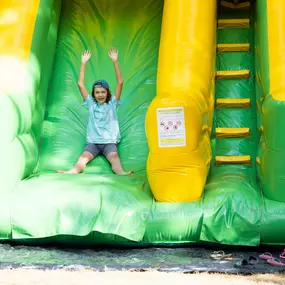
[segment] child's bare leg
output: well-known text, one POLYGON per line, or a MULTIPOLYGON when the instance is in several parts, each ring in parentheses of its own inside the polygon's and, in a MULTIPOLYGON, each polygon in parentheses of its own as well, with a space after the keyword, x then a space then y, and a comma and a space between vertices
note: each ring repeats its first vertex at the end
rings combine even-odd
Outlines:
POLYGON ((107 158, 110 163, 112 167, 112 169, 115 174, 126 175, 130 175, 134 173, 134 171, 125 172, 122 167, 121 164, 120 159, 117 152, 112 152, 107 155, 107 158))
POLYGON ((65 174, 77 174, 82 172, 85 168, 89 161, 90 163, 91 159, 92 161, 94 157, 90 152, 84 151, 80 156, 77 162, 73 167, 73 168, 67 171, 63 171, 59 170, 55 171, 58 173, 65 174))

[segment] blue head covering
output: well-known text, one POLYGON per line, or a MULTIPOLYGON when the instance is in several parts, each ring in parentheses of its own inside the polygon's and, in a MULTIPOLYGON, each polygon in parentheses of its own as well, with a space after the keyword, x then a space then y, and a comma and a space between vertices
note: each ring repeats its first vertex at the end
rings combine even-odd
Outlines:
POLYGON ((109 89, 109 84, 104 80, 98 80, 96 81, 95 81, 92 87, 92 91, 94 88, 104 88, 109 89))

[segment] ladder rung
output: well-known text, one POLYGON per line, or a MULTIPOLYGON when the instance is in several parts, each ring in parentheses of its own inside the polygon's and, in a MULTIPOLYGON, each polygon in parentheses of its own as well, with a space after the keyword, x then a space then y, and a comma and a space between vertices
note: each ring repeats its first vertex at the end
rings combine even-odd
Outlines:
POLYGON ((219 19, 218 22, 218 29, 229 28, 249 28, 250 24, 250 20, 248 19, 219 19))
POLYGON ((217 164, 215 165, 233 164, 251 165, 251 159, 250 155, 246 155, 244 156, 216 156, 215 162, 217 164))
POLYGON ((249 43, 245 43, 243 44, 218 44, 217 47, 217 51, 220 52, 249 52, 250 50, 250 45, 249 43))
POLYGON ((261 164, 260 159, 259 157, 256 157, 256 162, 259 166, 261 164))
POLYGON ((249 78, 250 74, 250 70, 230 70, 228 71, 216 71, 216 78, 217 80, 228 79, 244 79, 249 78))
POLYGON ((246 138, 250 136, 250 128, 216 128, 216 138, 246 138))
POLYGON ((236 4, 225 1, 222 0, 220 4, 221 4, 221 6, 232 9, 241 9, 250 8, 250 2, 248 1, 249 2, 244 2, 236 4))
POLYGON ((251 102, 249 98, 245 98, 247 99, 217 99, 216 102, 216 108, 249 108, 251 104, 251 102))

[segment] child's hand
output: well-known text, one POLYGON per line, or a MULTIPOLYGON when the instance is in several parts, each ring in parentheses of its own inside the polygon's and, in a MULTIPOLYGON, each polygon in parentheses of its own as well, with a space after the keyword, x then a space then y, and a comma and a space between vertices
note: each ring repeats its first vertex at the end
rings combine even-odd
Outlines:
POLYGON ((91 52, 89 51, 84 51, 82 54, 82 59, 81 57, 82 63, 87 63, 91 57, 91 52))
POLYGON ((118 60, 118 52, 115 48, 111 48, 109 51, 108 56, 109 54, 110 59, 114 62, 118 60))

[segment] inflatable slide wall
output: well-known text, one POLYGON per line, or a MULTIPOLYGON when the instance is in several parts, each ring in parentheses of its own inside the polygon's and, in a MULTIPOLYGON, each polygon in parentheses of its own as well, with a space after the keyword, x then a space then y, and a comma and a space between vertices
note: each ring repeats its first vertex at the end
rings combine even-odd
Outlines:
POLYGON ((122 0, 2 0, 0 6, 0 159, 0 239, 27 242, 46 242, 136 245, 199 243, 204 242, 234 245, 285 244, 285 9, 285 0, 232 1, 228 0, 146 0, 142 1, 122 0), (115 175, 104 157, 100 156, 88 164, 83 173, 66 175, 56 173, 55 169, 68 169, 72 167, 85 146, 88 114, 77 86, 82 51, 89 49, 93 55, 86 69, 85 83, 90 89, 97 78, 107 79, 113 92, 116 84, 112 62, 107 58, 110 46, 119 49, 119 61, 124 79, 124 87, 118 114, 122 139, 118 146, 123 168, 136 171, 132 176, 115 175))

